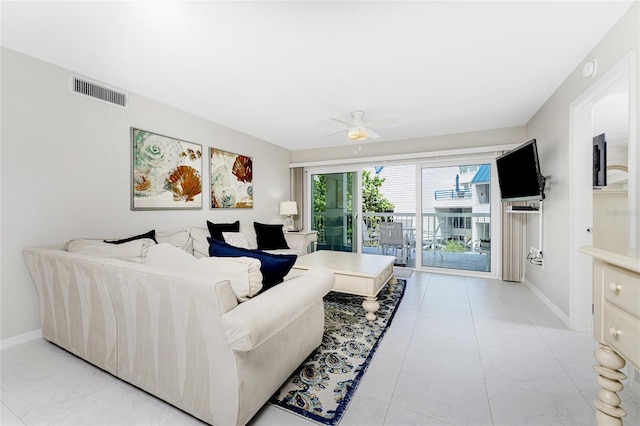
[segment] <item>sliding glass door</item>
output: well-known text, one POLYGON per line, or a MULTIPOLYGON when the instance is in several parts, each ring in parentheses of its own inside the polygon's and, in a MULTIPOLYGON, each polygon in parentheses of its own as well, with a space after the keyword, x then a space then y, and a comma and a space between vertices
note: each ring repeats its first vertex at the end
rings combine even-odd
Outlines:
POLYGON ((491 168, 490 164, 464 164, 455 166, 439 167, 422 167, 422 266, 430 267, 487 272, 491 272, 491 168))
POLYGON ((311 174, 311 198, 312 218, 311 229, 318 231, 318 250, 329 250, 336 251, 357 252, 357 240, 353 238, 357 233, 359 228, 358 224, 354 219, 354 215, 359 210, 355 207, 358 203, 357 190, 357 172, 345 172, 341 173, 311 174))
POLYGON ((432 159, 427 162, 375 163, 307 169, 307 205, 311 213, 308 226, 318 232, 318 249, 396 256, 396 266, 429 270, 454 270, 496 276, 498 248, 491 245, 501 236, 494 220, 499 214, 496 189, 491 187, 495 174, 493 156, 485 156, 470 159, 432 159))

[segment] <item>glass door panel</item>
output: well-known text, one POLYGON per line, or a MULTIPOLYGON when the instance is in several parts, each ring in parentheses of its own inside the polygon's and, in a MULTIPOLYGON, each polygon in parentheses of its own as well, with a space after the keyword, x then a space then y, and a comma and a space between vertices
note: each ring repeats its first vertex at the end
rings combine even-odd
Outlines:
POLYGON ((357 172, 344 172, 346 173, 311 174, 311 201, 313 214, 311 227, 318 232, 318 241, 317 246, 318 250, 324 250, 356 252, 358 247, 354 238, 360 228, 353 220, 354 212, 359 211, 353 207, 357 202, 356 192, 357 172))
POLYGON ((362 231, 362 253, 381 254, 396 256, 395 264, 412 268, 416 266, 415 226, 416 210, 416 164, 393 164, 383 166, 365 167, 362 172, 362 219, 360 223, 362 231), (387 224, 394 223, 401 228, 402 241, 391 238, 389 233, 380 232, 381 223, 387 224))
POLYGON ((465 165, 441 167, 426 167, 422 169, 422 265, 428 267, 491 272, 491 216, 490 199, 491 169, 489 164, 465 164, 465 165))

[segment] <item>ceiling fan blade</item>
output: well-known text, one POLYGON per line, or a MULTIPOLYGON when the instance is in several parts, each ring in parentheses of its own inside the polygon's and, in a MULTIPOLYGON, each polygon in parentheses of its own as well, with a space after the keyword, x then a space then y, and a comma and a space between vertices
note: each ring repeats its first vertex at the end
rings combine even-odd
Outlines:
POLYGON ((380 138, 380 135, 379 135, 370 129, 367 129, 368 133, 368 137, 375 140, 376 139, 380 138))
POLYGON ((350 127, 352 124, 339 119, 333 118, 331 118, 329 119, 340 123, 348 127, 350 127))
POLYGON ((371 121, 367 121, 368 126, 369 125, 376 126, 382 126, 386 125, 395 124, 399 121, 395 118, 390 118, 388 119, 379 120, 371 121))
POLYGON ((347 129, 343 130, 329 134, 325 135, 326 137, 331 136, 342 133, 346 132, 348 130, 345 130, 347 129))

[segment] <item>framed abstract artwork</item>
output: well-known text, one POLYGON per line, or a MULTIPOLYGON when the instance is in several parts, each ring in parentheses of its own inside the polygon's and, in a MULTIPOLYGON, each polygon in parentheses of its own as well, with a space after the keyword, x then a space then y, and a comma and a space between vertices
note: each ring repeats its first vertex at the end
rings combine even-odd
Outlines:
POLYGON ((131 210, 202 209, 202 146, 189 142, 134 128, 131 128, 132 162, 131 210))
POLYGON ((237 154, 213 148, 210 148, 210 171, 211 209, 222 208, 253 208, 252 164, 252 158, 237 154))

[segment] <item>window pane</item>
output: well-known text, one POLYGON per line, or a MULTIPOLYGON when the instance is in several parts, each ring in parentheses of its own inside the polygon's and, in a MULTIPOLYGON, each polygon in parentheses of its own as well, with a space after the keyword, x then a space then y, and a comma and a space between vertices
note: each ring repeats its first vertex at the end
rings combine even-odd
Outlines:
POLYGON ((416 250, 415 244, 416 190, 416 164, 395 164, 373 167, 367 167, 363 169, 362 184, 363 199, 362 216, 362 252, 366 253, 392 255, 396 257, 395 265, 403 265, 413 268, 416 264, 415 258, 416 250), (400 223, 402 227, 403 244, 392 244, 380 237, 379 227, 381 222, 389 222, 400 223))

